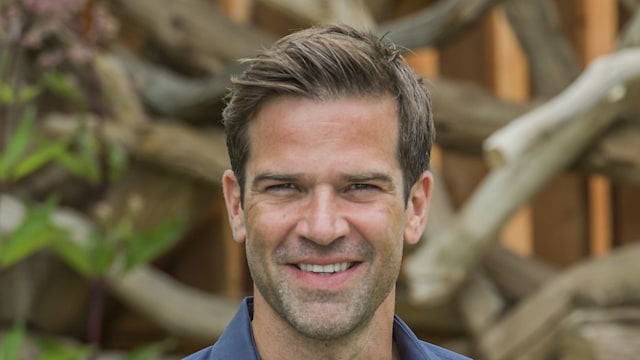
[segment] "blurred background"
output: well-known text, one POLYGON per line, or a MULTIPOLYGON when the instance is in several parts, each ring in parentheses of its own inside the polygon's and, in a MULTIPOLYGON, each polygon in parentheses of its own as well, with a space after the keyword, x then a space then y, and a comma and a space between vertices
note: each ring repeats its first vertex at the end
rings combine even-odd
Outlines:
POLYGON ((232 241, 219 181, 228 164, 220 115, 230 78, 244 69, 238 59, 249 57, 281 36, 312 24, 338 22, 373 31, 405 48, 404 56, 431 89, 438 136, 432 164, 438 185, 424 242, 408 250, 405 270, 399 279, 397 310, 421 338, 479 359, 640 359, 640 248, 640 127, 638 107, 640 23, 640 1, 634 0, 83 0, 0 0, 0 359, 176 359, 214 342, 252 288, 241 246, 232 241))

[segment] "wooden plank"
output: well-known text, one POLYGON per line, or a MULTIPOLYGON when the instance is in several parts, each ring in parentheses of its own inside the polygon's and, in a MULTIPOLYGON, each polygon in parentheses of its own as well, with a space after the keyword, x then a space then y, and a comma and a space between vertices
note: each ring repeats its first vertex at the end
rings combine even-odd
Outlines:
POLYGON ((253 14, 254 0, 217 0, 218 4, 222 7, 226 14, 235 22, 241 24, 247 24, 251 22, 253 14))
MULTIPOLYGON (((490 13, 488 19, 484 24, 488 39, 487 44, 488 70, 484 72, 489 76, 487 80, 497 97, 508 101, 525 102, 529 97, 529 70, 526 57, 509 25, 502 7, 496 7, 490 13)), ((500 236, 502 244, 509 249, 523 256, 531 255, 533 250, 532 219, 532 212, 530 206, 525 206, 515 213, 503 229, 500 236)))
MULTIPOLYGON (((575 24, 575 33, 576 41, 582 62, 585 66, 598 57, 611 52, 615 49, 618 25, 617 0, 577 0, 575 9, 578 20, 575 24)), ((603 176, 596 175, 589 177, 589 227, 590 253, 598 257, 608 252, 612 245, 613 237, 611 190, 612 185, 608 179, 603 176)))
POLYGON ((617 210, 614 225, 616 235, 615 240, 615 245, 625 245, 634 242, 640 241, 640 223, 639 219, 640 215, 640 187, 617 185, 613 189, 615 203, 614 207, 617 210))
POLYGON ((445 151, 442 155, 442 177, 448 189, 452 204, 455 208, 459 208, 469 197, 487 173, 487 167, 478 156, 472 156, 462 153, 454 151, 445 151))
MULTIPOLYGON (((404 56, 407 62, 413 69, 416 73, 424 77, 428 88, 432 89, 432 87, 429 83, 429 78, 437 77, 440 72, 440 52, 435 48, 430 47, 417 50, 411 52, 407 52, 404 56)), ((431 153, 431 168, 441 172, 442 170, 442 149, 436 144, 434 144, 431 153)))
POLYGON ((588 233, 587 200, 587 182, 583 177, 570 173, 565 173, 552 180, 543 191, 539 193, 532 203, 534 214, 533 228, 534 234, 534 253, 542 259, 554 265, 564 267, 583 259, 588 253, 587 243, 588 233))
MULTIPOLYGON (((543 260, 558 266, 567 266, 580 260, 588 254, 589 233, 588 192, 588 184, 586 178, 574 173, 564 173, 555 179, 538 195, 533 204, 534 253, 543 260)), ((574 45, 580 42, 577 29, 583 20, 578 14, 577 2, 582 0, 555 1, 561 13, 563 27, 574 45)))
POLYGON ((437 76, 439 74, 440 68, 439 62, 440 58, 438 50, 434 48, 425 48, 404 54, 407 63, 414 69, 414 71, 420 75, 428 78, 437 76))
MULTIPOLYGON (((485 67, 484 46, 485 39, 482 31, 477 27, 463 34, 453 42, 446 43, 440 50, 440 58, 439 67, 440 73, 443 77, 471 82, 489 89, 482 74, 485 67)), ((456 151, 447 150, 442 152, 441 160, 442 172, 442 178, 448 190, 453 206, 458 209, 470 195, 487 173, 487 168, 479 157, 466 154, 456 151)))

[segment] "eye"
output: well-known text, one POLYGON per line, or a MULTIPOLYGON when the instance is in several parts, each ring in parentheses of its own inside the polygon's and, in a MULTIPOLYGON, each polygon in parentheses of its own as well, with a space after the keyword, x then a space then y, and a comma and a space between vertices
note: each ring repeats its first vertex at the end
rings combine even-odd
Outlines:
POLYGON ((290 183, 278 183, 280 184, 275 184, 267 186, 266 189, 267 192, 277 193, 281 192, 294 191, 298 191, 299 189, 296 184, 290 183))
POLYGON ((362 183, 358 183, 349 185, 347 190, 350 191, 355 191, 359 192, 366 191, 376 190, 379 188, 376 186, 371 184, 362 183))

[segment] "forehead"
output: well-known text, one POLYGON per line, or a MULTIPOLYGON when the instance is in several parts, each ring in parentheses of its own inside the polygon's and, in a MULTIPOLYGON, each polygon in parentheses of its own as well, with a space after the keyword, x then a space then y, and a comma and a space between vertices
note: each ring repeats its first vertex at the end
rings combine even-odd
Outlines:
POLYGON ((351 167, 372 163, 397 165, 396 149, 398 129, 398 118, 395 99, 389 95, 371 97, 342 97, 335 99, 319 101, 301 97, 280 97, 270 100, 264 104, 249 125, 249 138, 251 145, 249 164, 271 167, 278 165, 296 165, 317 163, 339 165, 347 161, 351 167))

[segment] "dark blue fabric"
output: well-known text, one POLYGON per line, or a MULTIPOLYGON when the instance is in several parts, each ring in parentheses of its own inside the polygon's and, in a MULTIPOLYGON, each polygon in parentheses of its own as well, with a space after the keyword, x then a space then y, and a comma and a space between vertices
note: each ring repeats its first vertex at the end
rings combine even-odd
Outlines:
MULTIPOLYGON (((251 322, 253 310, 253 297, 248 297, 243 300, 241 307, 216 343, 185 358, 182 360, 259 360, 251 329, 251 322)), ((406 324, 399 317, 395 315, 393 334, 401 359, 406 360, 470 360, 468 358, 445 349, 419 340, 406 324)))

